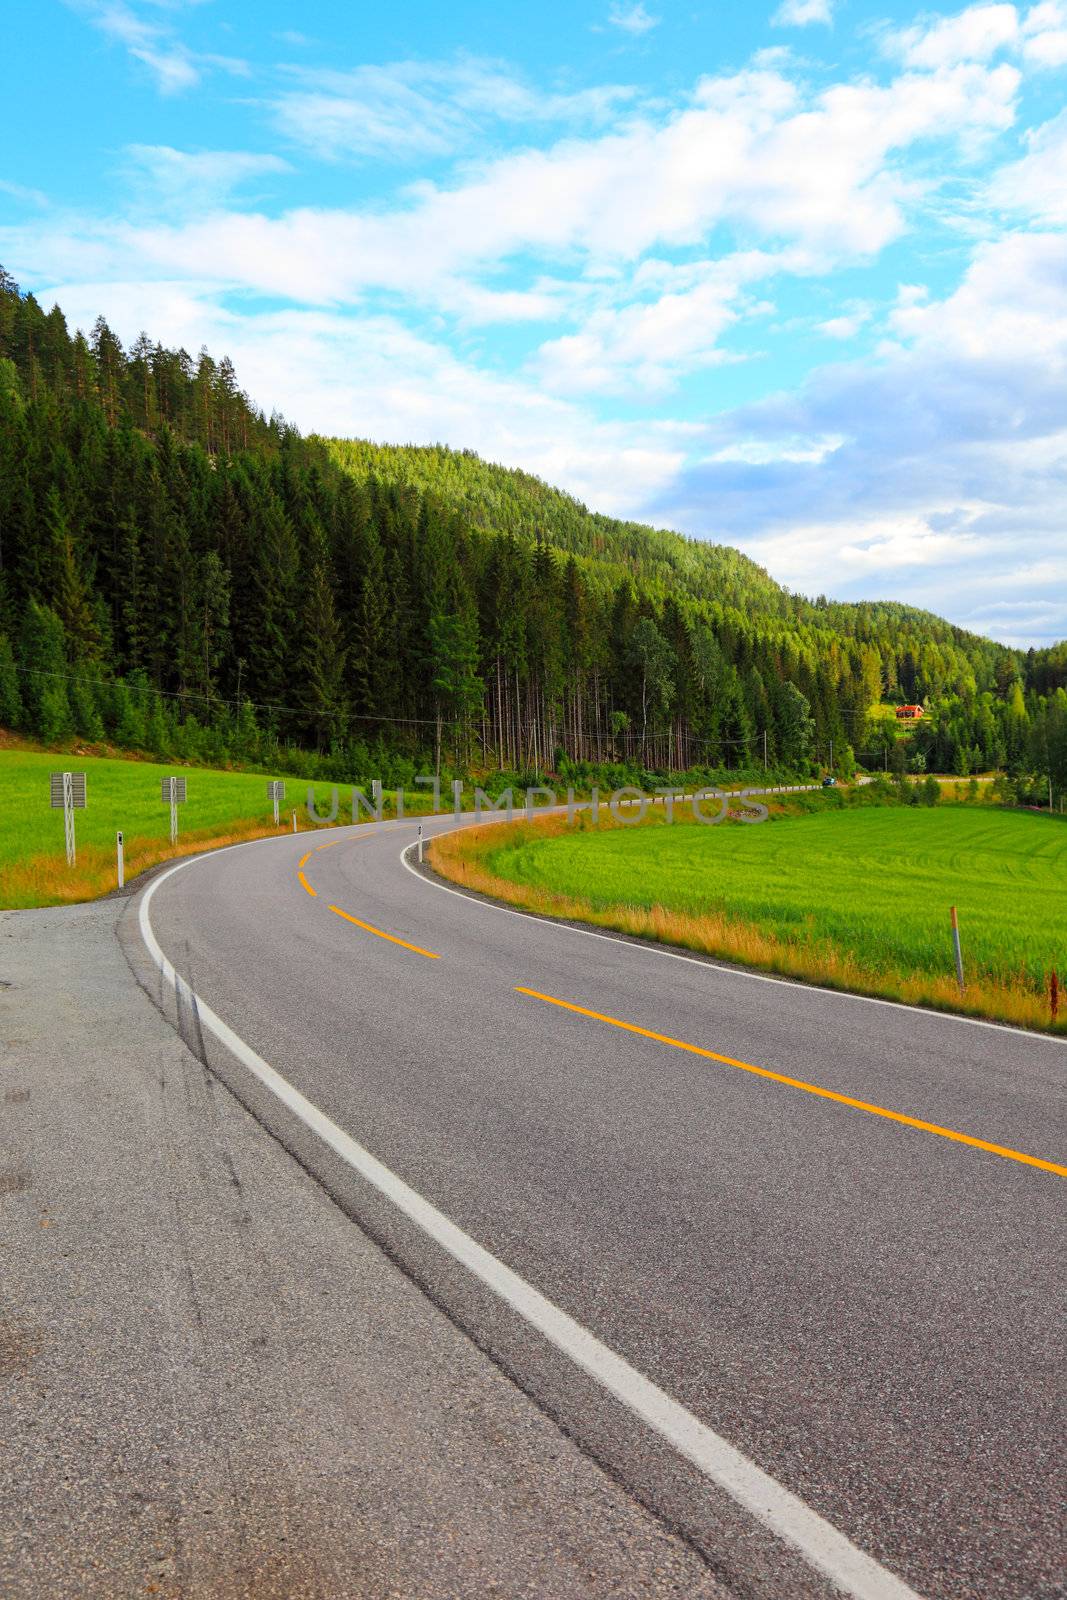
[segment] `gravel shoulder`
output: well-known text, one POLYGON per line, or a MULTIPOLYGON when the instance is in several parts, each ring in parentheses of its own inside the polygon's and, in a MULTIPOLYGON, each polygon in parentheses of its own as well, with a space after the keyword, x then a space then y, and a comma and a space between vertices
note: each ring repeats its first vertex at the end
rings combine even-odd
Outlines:
POLYGON ((726 1593, 697 1554, 637 1503, 570 1440, 423 1295, 184 1046, 135 981, 116 938, 121 900, 0 916, 0 1403, 5 1418, 0 1456, 0 1591, 5 1597, 234 1596, 714 1596, 726 1593))

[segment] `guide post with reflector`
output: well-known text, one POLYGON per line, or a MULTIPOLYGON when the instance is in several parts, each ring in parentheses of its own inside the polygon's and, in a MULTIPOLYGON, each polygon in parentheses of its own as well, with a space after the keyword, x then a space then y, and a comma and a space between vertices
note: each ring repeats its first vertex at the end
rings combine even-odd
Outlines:
POLYGON ((267 796, 273 803, 274 822, 277 827, 280 823, 280 803, 285 797, 285 782, 280 780, 272 780, 267 783, 267 796))

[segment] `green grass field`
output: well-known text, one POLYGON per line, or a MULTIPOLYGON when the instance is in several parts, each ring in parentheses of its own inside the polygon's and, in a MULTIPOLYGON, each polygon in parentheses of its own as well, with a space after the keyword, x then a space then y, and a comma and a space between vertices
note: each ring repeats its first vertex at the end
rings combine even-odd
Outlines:
MULTIPOLYGON (((0 908, 16 908, 89 899, 114 887, 116 831, 124 832, 128 877, 170 854, 169 809, 160 798, 160 779, 173 774, 186 777, 188 799, 179 809, 179 850, 273 831, 273 807, 266 794, 267 778, 286 774, 258 774, 154 764, 147 762, 11 749, 0 752, 0 908), (73 872, 65 862, 63 813, 49 806, 49 773, 63 769, 87 773, 87 808, 76 813, 77 864, 73 872)), ((286 799, 282 805, 282 825, 288 827, 290 812, 296 808, 300 825, 306 827, 307 780, 286 778, 286 799)), ((350 786, 340 785, 339 822, 351 821, 350 786)), ((332 785, 320 782, 312 785, 322 814, 328 810, 332 785)), ((426 803, 424 796, 408 801, 413 810, 426 803)))
POLYGON ((777 816, 764 825, 704 827, 685 821, 628 827, 562 826, 558 821, 456 836, 433 845, 433 859, 445 875, 534 909, 587 920, 847 988, 1040 1025, 1049 1021, 1049 972, 1067 972, 1067 819, 973 806, 814 808, 818 800, 805 796, 810 814, 777 816), (959 909, 967 984, 967 997, 960 1003, 955 981, 949 908, 959 909))
POLYGON ((852 953, 870 970, 889 967, 942 973, 951 962, 949 907, 957 904, 968 964, 973 972, 1008 977, 1024 971, 1036 983, 1053 967, 1067 968, 1067 827, 1058 818, 945 805, 941 808, 875 808, 777 820, 758 826, 700 827, 693 824, 566 833, 490 851, 486 864, 503 878, 606 905, 660 906, 699 915, 713 909, 802 944, 827 940, 852 953))

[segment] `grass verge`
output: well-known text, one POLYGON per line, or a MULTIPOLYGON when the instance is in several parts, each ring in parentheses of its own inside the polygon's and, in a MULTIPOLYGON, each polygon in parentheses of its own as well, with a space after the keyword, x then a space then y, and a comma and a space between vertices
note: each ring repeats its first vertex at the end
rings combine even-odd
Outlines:
POLYGON ((825 987, 1062 1034, 1067 1033, 1067 1015, 1052 1021, 1044 967, 1050 951, 1067 950, 1067 932, 1045 926, 1027 942, 1025 924, 993 931, 989 949, 976 943, 962 996, 955 979, 947 919, 948 904, 969 905, 976 878, 965 870, 970 827, 995 830, 978 861, 978 884, 987 903, 991 885, 1017 904, 1031 874, 1042 878, 1041 908, 1055 903, 1061 854, 1067 847, 1067 831, 1055 821, 953 807, 939 813, 891 807, 880 812, 878 850, 907 855, 918 834, 951 837, 957 847, 948 859, 910 861, 881 897, 874 849, 856 852, 857 830, 847 826, 837 835, 837 877, 827 859, 827 831, 872 813, 828 808, 819 815, 806 797, 800 814, 783 805, 772 823, 754 829, 732 824, 710 830, 680 821, 668 830, 658 818, 625 827, 607 820, 595 827, 584 817, 572 828, 563 816, 465 830, 434 839, 429 859, 442 876, 464 887, 541 915, 590 924, 825 987), (685 871, 673 874, 658 856, 665 845, 688 860, 685 871), (1019 849, 1015 834, 1035 830, 1032 851, 1019 849), (817 819, 808 851, 802 833, 817 819), (618 893, 624 879, 638 893, 618 893))

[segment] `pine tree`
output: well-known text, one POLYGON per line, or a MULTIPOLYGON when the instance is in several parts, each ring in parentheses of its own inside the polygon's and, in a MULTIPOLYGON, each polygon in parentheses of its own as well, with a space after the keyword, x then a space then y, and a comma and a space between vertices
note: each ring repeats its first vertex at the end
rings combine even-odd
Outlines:
POLYGON ((63 626, 55 612, 31 598, 26 609, 19 645, 19 662, 23 676, 23 692, 28 730, 47 743, 57 742, 73 733, 73 721, 67 693, 67 666, 63 626))
POLYGON ((344 736, 343 702, 344 652, 340 627, 336 616, 324 553, 315 559, 307 585, 307 596, 301 613, 302 645, 298 661, 297 694, 305 729, 320 752, 344 736))
POLYGON ((0 634, 0 725, 8 729, 16 729, 22 726, 24 712, 13 650, 7 634, 0 634))

